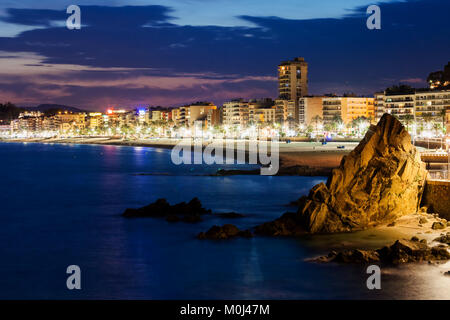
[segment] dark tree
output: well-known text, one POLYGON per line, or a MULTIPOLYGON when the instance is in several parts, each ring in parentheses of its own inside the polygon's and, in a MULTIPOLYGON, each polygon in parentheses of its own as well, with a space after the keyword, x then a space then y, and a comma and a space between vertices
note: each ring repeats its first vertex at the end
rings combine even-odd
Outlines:
POLYGON ((386 94, 411 94, 415 92, 415 89, 408 85, 400 84, 399 85, 395 85, 390 87, 386 89, 386 94))
POLYGON ((0 121, 3 123, 9 124, 12 120, 17 119, 20 113, 24 111, 22 110, 24 109, 16 107, 13 103, 8 102, 4 104, 0 104, 0 121))

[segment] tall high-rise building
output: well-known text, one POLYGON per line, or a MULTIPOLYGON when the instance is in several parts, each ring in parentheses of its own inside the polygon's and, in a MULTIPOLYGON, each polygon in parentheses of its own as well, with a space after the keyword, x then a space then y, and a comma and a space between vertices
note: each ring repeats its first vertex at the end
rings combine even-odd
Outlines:
POLYGON ((295 105, 295 121, 298 122, 298 98, 308 95, 308 63, 302 57, 298 57, 290 61, 285 61, 281 63, 278 67, 278 76, 279 98, 281 99, 294 101, 295 105))

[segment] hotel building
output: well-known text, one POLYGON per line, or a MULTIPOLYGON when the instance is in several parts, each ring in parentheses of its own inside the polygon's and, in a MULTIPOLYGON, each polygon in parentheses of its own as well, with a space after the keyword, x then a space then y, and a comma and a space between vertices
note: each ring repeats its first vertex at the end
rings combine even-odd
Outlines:
POLYGON ((275 105, 273 100, 269 98, 263 99, 253 99, 248 102, 249 114, 249 123, 253 124, 262 123, 273 123, 276 121, 277 109, 276 105, 275 105))
POLYGON ((154 121, 161 121, 162 119, 162 115, 163 117, 162 111, 158 110, 154 110, 153 109, 152 114, 151 120, 154 121))
POLYGON ((236 99, 224 103, 221 110, 222 114, 222 123, 225 125, 231 125, 229 126, 239 125, 243 127, 247 126, 249 119, 249 106, 248 102, 247 102, 242 99, 236 99))
POLYGON ((183 125, 187 127, 192 127, 195 121, 204 121, 205 125, 206 125, 208 111, 217 109, 217 106, 211 103, 207 102, 199 102, 197 103, 180 107, 179 119, 178 120, 179 125, 183 125))
POLYGON ((180 125, 181 117, 181 108, 175 108, 171 110, 171 117, 174 122, 176 125, 180 125))
POLYGON ((60 132, 64 133, 75 130, 80 130, 85 128, 86 126, 86 114, 82 113, 73 113, 69 112, 65 111, 67 112, 61 112, 59 113, 54 116, 54 120, 57 125, 60 132))
POLYGON ((447 107, 445 117, 446 129, 446 133, 449 138, 450 136, 450 107, 447 107))
POLYGON ((207 128, 211 128, 215 126, 220 124, 220 110, 218 109, 209 109, 207 112, 207 128))
POLYGON ((302 57, 298 57, 290 61, 285 61, 281 63, 278 67, 278 79, 279 99, 288 100, 292 100, 294 103, 294 120, 298 123, 298 98, 308 95, 308 63, 302 57))
POLYGON ((11 129, 14 131, 24 130, 25 131, 39 131, 43 129, 43 125, 44 117, 43 113, 37 111, 35 112, 24 112, 20 114, 19 113, 18 119, 11 121, 11 129))
POLYGON ((446 111, 450 106, 450 90, 421 91, 419 89, 415 94, 415 120, 418 122, 425 122, 429 121, 442 122, 442 120, 446 111))
POLYGON ((299 124, 305 125, 309 125, 314 117, 318 116, 322 118, 323 116, 323 97, 304 97, 299 99, 299 124))
POLYGON ((396 116, 402 121, 409 120, 413 120, 418 123, 431 121, 442 122, 444 110, 450 107, 450 90, 416 90, 416 92, 404 94, 396 94, 376 93, 375 110, 376 120, 379 120, 384 113, 389 113, 396 116))
POLYGON ((250 124, 251 123, 256 124, 260 124, 275 123, 276 121, 276 108, 277 107, 273 106, 272 107, 250 108, 249 113, 250 124))
POLYGON ((101 126, 103 121, 103 114, 99 112, 92 112, 88 114, 88 125, 89 129, 95 130, 101 126))
POLYGON ((340 119, 346 124, 357 118, 362 117, 374 119, 374 98, 362 97, 323 97, 323 119, 324 123, 330 123, 340 119))

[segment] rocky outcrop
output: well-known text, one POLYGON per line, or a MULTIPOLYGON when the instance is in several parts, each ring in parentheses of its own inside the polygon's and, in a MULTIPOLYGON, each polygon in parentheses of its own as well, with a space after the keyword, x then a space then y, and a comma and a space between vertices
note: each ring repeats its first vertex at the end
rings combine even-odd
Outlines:
POLYGON ((376 126, 371 126, 360 144, 349 154, 344 156, 339 167, 334 169, 326 184, 321 183, 313 187, 308 196, 299 200, 300 205, 297 214, 279 218, 273 222, 257 227, 257 232, 268 235, 295 235, 299 233, 299 228, 311 233, 345 232, 365 229, 384 223, 390 223, 400 216, 417 212, 426 177, 425 164, 421 161, 419 153, 411 143, 411 138, 407 131, 397 119, 389 114, 385 114, 376 126))
POLYGON ((432 229, 434 230, 445 229, 447 226, 447 222, 437 221, 439 222, 434 222, 432 225, 432 229))
POLYGON ((439 237, 433 240, 444 244, 450 245, 450 232, 447 232, 447 234, 443 234, 439 237))
POLYGON ((428 246, 425 241, 409 240, 397 240, 393 245, 384 247, 384 248, 377 250, 381 261, 394 264, 398 264, 412 262, 446 260, 450 259, 450 254, 446 247, 437 246, 433 247, 428 246))
POLYGON ((350 250, 346 250, 338 252, 332 251, 326 256, 320 257, 313 260, 316 262, 321 262, 326 263, 326 262, 349 263, 359 263, 361 264, 375 262, 380 262, 380 257, 377 251, 370 250, 352 249, 350 250))
POLYGON ((279 218, 271 222, 267 222, 255 227, 255 234, 273 236, 299 236, 303 235, 307 233, 304 227, 300 223, 298 214, 293 212, 287 212, 279 218))
POLYGON ((189 222, 196 222, 201 221, 201 216, 207 214, 211 214, 211 210, 204 209, 198 198, 194 198, 187 203, 183 202, 173 205, 169 204, 166 199, 157 199, 155 202, 143 207, 135 209, 128 208, 122 215, 127 218, 142 217, 163 217, 170 222, 182 221, 189 222))
POLYGON ((240 218, 244 217, 244 215, 239 213, 233 212, 226 212, 224 213, 216 213, 213 215, 223 218, 227 218, 231 219, 240 218))
POLYGON ((217 240, 233 238, 238 237, 244 237, 249 238, 253 236, 249 230, 245 230, 241 231, 235 226, 231 224, 226 224, 222 226, 216 226, 211 227, 208 231, 199 233, 197 236, 198 239, 202 239, 217 240))
MULTIPOLYGON (((327 167, 314 167, 299 165, 289 166, 287 167, 281 166, 276 174, 278 176, 328 176, 332 174, 332 169, 327 167)), ((244 175, 260 175, 260 169, 251 170, 231 169, 220 169, 214 174, 211 176, 221 176, 244 175)))
POLYGON ((424 240, 419 241, 415 236, 410 240, 398 240, 390 246, 387 246, 377 250, 360 250, 358 249, 346 250, 339 252, 332 251, 329 255, 315 259, 314 261, 319 262, 357 263, 361 264, 366 263, 378 262, 397 265, 403 263, 427 261, 444 261, 450 259, 450 253, 445 245, 441 245, 433 247, 428 246, 426 241, 424 240))
POLYGON ((202 216, 207 215, 214 217, 230 219, 235 218, 241 218, 245 215, 234 212, 215 213, 213 214, 211 210, 203 208, 203 207, 199 199, 195 197, 187 203, 183 202, 173 205, 169 204, 165 198, 161 198, 146 206, 139 208, 129 208, 124 211, 122 215, 127 218, 138 218, 143 217, 164 218, 169 222, 177 222, 181 221, 191 223, 199 222, 202 221, 202 216))

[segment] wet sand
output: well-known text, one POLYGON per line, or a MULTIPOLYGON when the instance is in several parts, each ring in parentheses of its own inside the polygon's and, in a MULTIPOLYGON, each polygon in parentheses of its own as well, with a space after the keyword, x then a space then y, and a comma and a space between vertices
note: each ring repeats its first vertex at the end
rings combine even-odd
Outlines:
POLYGON ((338 250, 341 249, 377 249, 390 244, 399 239, 405 239, 410 240, 414 235, 420 239, 426 239, 429 244, 437 245, 438 243, 432 241, 444 233, 450 232, 450 227, 438 230, 431 229, 433 223, 442 219, 436 218, 430 214, 424 214, 418 213, 403 216, 397 219, 394 226, 382 225, 367 230, 348 233, 343 233, 320 235, 315 235, 311 236, 309 245, 313 247, 332 249, 338 250), (418 220, 423 217, 427 218, 428 222, 421 225, 418 220))

